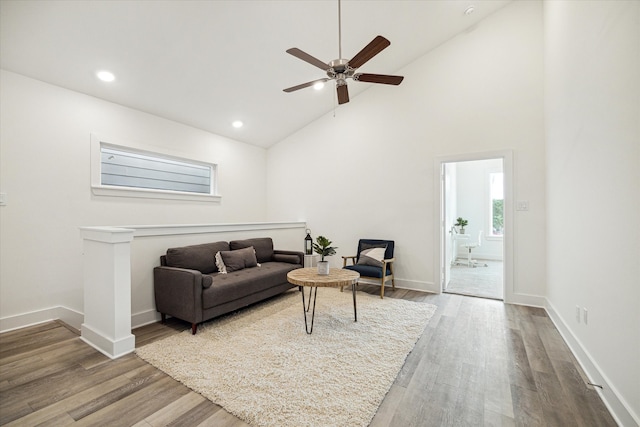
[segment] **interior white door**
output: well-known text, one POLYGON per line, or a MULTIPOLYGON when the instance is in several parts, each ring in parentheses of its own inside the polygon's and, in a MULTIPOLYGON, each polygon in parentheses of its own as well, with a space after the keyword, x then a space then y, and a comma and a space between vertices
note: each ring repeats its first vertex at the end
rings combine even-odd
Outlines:
POLYGON ((443 253, 443 264, 441 268, 443 272, 443 276, 442 291, 446 290, 451 278, 451 266, 454 260, 454 242, 452 238, 451 232, 454 222, 454 217, 456 210, 456 202, 455 167, 455 163, 442 163, 441 181, 442 207, 441 222, 442 226, 440 232, 443 245, 442 249, 443 253))

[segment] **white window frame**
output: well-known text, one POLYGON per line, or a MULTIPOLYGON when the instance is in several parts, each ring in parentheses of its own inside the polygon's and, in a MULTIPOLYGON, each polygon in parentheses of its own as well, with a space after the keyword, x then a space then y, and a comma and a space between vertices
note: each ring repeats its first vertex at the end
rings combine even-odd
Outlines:
POLYGON ((102 196, 143 198, 209 202, 221 202, 221 197, 218 193, 218 164, 210 163, 192 159, 179 157, 164 152, 156 147, 147 147, 129 142, 117 141, 91 133, 91 188, 94 195, 102 196), (189 192, 118 186, 102 184, 101 147, 107 147, 131 153, 151 156, 164 159, 188 163, 211 168, 211 185, 209 194, 189 192))

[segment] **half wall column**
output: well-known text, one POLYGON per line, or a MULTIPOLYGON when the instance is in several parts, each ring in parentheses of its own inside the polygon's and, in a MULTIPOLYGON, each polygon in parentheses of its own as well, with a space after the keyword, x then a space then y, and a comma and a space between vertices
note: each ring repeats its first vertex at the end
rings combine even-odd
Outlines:
POLYGON ((108 227, 81 227, 81 235, 83 239, 84 321, 81 327, 81 339, 113 359, 135 351, 135 337, 131 332, 131 243, 134 237, 134 229, 108 227))

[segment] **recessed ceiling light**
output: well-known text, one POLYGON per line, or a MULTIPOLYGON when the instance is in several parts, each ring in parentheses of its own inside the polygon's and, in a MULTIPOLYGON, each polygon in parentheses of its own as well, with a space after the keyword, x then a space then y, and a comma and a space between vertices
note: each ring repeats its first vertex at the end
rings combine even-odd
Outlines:
POLYGON ((111 82, 115 80, 115 75, 112 73, 108 71, 103 70, 96 73, 97 77, 102 81, 107 82, 111 82))
POLYGON ((325 85, 324 82, 320 81, 321 82, 316 82, 313 86, 314 89, 317 90, 321 90, 324 86, 325 85))
POLYGON ((471 5, 467 7, 464 12, 465 15, 470 15, 474 12, 475 8, 473 5, 471 5))
POLYGON ((232 122, 232 126, 235 128, 241 128, 243 126, 243 122, 239 120, 235 120, 237 121, 232 122))

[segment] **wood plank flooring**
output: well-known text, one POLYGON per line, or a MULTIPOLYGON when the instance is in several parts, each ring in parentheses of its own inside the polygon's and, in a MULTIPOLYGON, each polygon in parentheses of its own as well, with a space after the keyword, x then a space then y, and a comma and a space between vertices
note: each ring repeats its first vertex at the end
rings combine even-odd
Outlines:
MULTIPOLYGON (((398 289, 386 291, 386 297, 429 302, 437 305, 438 309, 411 353, 371 423, 371 427, 396 426, 616 426, 615 422, 594 390, 587 384, 583 373, 544 310, 504 304, 498 301, 447 294, 434 295, 398 289)), ((146 363, 133 354, 114 360, 109 359, 81 341, 76 331, 58 320, 0 335, 0 426, 221 426, 235 427, 248 425, 146 363)), ((189 328, 187 324, 171 318, 166 325, 154 324, 134 330, 138 347, 189 328)), ((364 285, 359 290, 378 295, 380 287, 364 285)))

